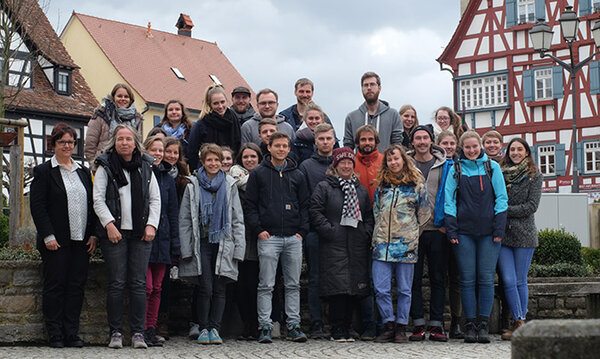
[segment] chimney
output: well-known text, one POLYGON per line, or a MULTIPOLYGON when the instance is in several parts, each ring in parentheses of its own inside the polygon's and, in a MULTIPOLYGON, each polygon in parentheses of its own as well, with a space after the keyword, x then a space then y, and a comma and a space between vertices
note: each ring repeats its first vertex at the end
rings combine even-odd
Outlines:
POLYGON ((153 38, 153 36, 151 32, 151 22, 148 22, 146 36, 148 38, 153 38))
POLYGON ((177 21, 176 26, 178 29, 178 35, 187 36, 187 37, 191 37, 191 31, 194 25, 189 15, 181 13, 180 16, 177 21))

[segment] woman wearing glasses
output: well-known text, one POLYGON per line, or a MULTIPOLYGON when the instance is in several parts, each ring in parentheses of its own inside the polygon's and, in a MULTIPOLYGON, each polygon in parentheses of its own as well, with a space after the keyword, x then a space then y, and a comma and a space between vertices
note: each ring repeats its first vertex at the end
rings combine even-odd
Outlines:
POLYGON ((222 86, 214 85, 207 88, 205 93, 203 105, 199 119, 192 128, 189 138, 188 150, 189 166, 191 173, 199 167, 198 156, 199 150, 204 143, 214 143, 220 146, 228 146, 237 154, 241 144, 241 127, 238 118, 229 107, 225 92, 222 86))
POLYGON ((50 160, 34 168, 34 178, 30 188, 31 212, 37 231, 37 247, 42 257, 43 269, 43 300, 42 309, 51 346, 56 348, 69 347, 82 347, 85 343, 78 337, 79 321, 88 269, 89 257, 96 247, 96 239, 92 234, 96 220, 93 208, 92 195, 92 182, 89 170, 75 162, 71 158, 77 138, 76 130, 64 123, 58 123, 51 132, 51 140, 55 154, 50 160))
POLYGON ((450 108, 445 106, 442 106, 435 111, 434 116, 434 120, 433 124, 434 128, 434 133, 435 139, 443 131, 452 131, 459 140, 463 133, 468 130, 468 126, 464 123, 462 123, 461 117, 457 114, 450 108))

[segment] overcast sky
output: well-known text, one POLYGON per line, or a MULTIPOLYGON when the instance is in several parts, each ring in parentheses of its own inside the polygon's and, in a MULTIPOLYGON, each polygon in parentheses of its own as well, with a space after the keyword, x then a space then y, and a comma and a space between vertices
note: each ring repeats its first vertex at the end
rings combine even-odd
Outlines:
POLYGON ((339 137, 343 134, 343 124, 346 114, 355 109, 364 101, 361 94, 360 77, 365 71, 374 71, 382 77, 382 90, 380 98, 386 100, 396 109, 407 103, 415 105, 421 122, 429 122, 433 111, 441 105, 452 106, 452 85, 450 72, 441 71, 436 61, 449 41, 459 21, 460 0, 432 0, 426 1, 384 0, 359 1, 319 0, 203 0, 199 1, 165 0, 128 1, 116 0, 90 1, 61 0, 39 0, 47 3, 47 16, 59 35, 73 11, 89 15, 145 26, 150 21, 154 29, 176 33, 175 23, 181 13, 189 14, 195 24, 191 37, 216 43, 255 91, 268 87, 279 93, 279 111, 294 103, 293 86, 298 77, 308 77, 315 82, 315 94, 313 98, 331 117, 339 137))

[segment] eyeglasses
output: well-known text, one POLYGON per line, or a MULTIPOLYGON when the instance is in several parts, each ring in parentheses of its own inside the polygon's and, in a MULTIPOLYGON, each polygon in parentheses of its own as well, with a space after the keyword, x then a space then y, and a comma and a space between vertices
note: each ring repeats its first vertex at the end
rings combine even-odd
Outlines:
POLYGON ((77 144, 77 142, 76 140, 72 141, 66 140, 57 140, 56 143, 62 146, 73 146, 77 144))
POLYGON ((439 121, 450 121, 450 118, 448 117, 436 117, 436 120, 439 121))
POLYGON ((265 101, 263 102, 258 102, 258 105, 261 106, 274 106, 278 103, 274 101, 265 101))

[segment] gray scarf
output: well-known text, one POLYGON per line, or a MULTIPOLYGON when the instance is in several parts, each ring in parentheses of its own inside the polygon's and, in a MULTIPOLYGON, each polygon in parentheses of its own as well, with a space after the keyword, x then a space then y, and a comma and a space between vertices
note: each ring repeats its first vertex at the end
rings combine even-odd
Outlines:
POLYGON ((111 100, 107 98, 104 98, 105 119, 109 125, 109 134, 112 134, 117 126, 122 123, 127 124, 137 130, 136 115, 136 109, 135 104, 131 104, 128 108, 117 108, 116 104, 111 100))

